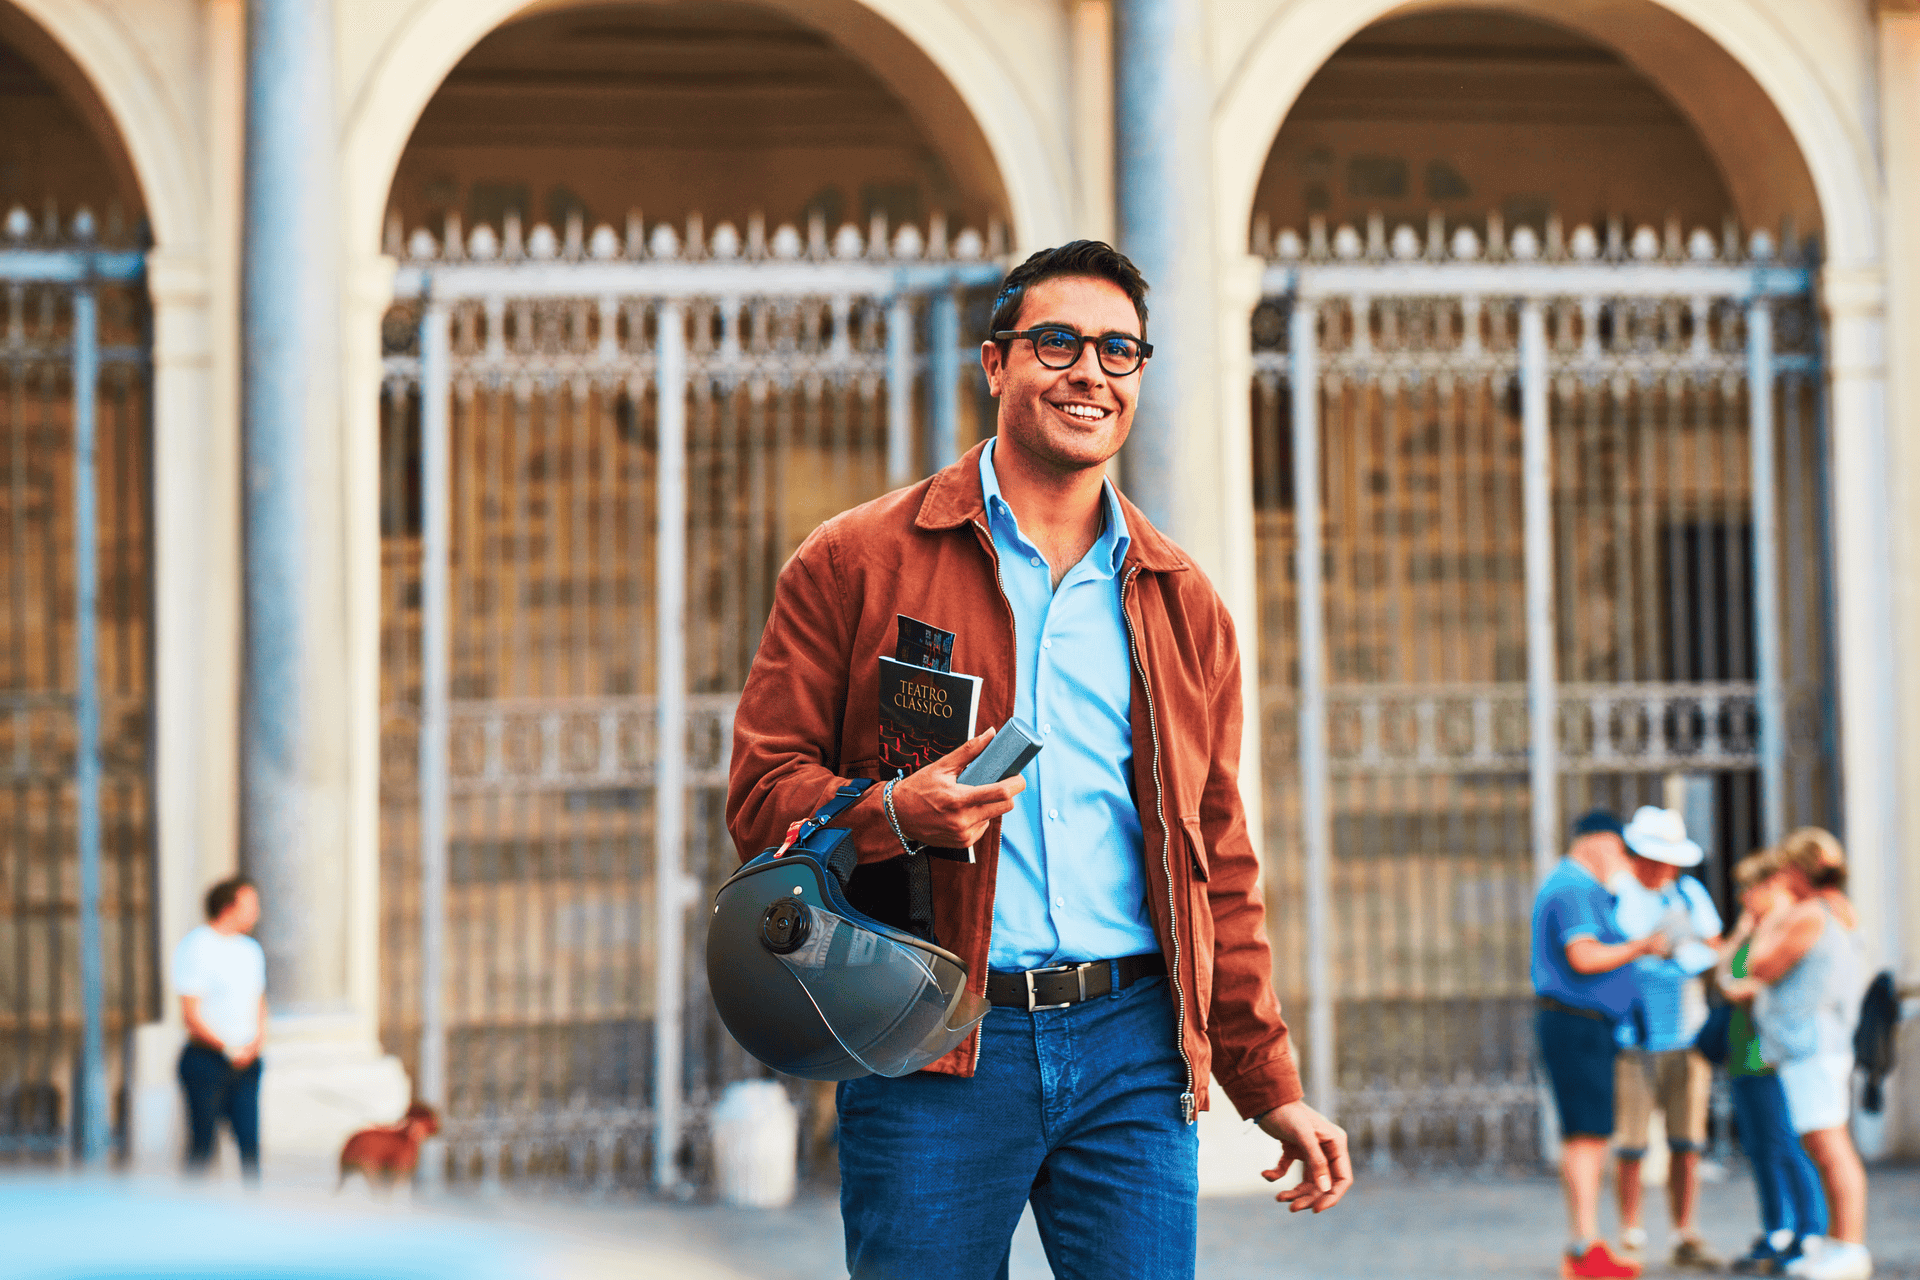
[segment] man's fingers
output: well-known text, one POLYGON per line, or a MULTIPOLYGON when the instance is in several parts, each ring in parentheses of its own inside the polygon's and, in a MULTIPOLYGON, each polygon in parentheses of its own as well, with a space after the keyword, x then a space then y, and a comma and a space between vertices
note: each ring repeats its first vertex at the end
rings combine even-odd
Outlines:
POLYGON ((1333 1185, 1326 1156, 1322 1148, 1319 1134, 1309 1134, 1307 1142, 1302 1144, 1307 1167, 1303 1185, 1309 1183, 1321 1192, 1331 1191, 1333 1185))
POLYGON ((994 736, 995 730, 990 728, 971 738, 935 762, 930 768, 941 769, 956 775, 969 763, 982 752, 994 736))

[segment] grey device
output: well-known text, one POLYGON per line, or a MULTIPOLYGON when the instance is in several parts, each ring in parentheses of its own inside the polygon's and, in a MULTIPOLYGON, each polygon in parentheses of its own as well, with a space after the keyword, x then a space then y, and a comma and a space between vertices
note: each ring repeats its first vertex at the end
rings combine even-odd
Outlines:
POLYGON ((959 784, 969 786, 988 785, 1018 775, 1037 755, 1043 746, 1018 720, 1010 719, 996 733, 985 749, 958 776, 959 784))

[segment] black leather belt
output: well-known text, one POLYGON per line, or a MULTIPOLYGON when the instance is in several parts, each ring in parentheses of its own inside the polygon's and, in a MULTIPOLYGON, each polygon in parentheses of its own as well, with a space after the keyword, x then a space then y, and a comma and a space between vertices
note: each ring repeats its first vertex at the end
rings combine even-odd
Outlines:
POLYGON ((1539 996, 1537 1002, 1538 1008, 1595 1021, 1606 1022, 1612 1021, 1605 1013, 1594 1009, 1569 1005, 1549 997, 1539 996))
POLYGON ((1118 989, 1123 990, 1142 978, 1166 974, 1164 957, 1158 952, 1116 959, 1059 965, 1019 972, 989 972, 985 994, 992 1005, 1032 1011, 1069 1006, 1114 992, 1116 969, 1118 989))

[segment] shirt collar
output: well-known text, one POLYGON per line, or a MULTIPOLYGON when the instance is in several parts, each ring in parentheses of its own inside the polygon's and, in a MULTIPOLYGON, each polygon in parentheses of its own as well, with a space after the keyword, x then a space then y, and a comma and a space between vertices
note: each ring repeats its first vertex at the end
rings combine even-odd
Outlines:
MULTIPOLYGON (((1085 562, 1104 577, 1117 577, 1131 544, 1124 513, 1117 492, 1111 482, 1102 478, 1102 494, 1107 516, 1102 532, 1085 562)), ((1030 549, 1032 545, 1018 527, 1017 518, 1003 498, 992 461, 998 437, 988 440, 981 454, 979 467, 984 503, 990 524, 1010 540, 1030 549)))

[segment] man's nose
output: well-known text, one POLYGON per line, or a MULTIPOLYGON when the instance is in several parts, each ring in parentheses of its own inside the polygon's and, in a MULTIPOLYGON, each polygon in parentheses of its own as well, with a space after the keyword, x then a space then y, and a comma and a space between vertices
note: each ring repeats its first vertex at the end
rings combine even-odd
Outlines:
POLYGON ((1090 343, 1083 343, 1076 361, 1069 369, 1069 378, 1074 382, 1090 386, 1096 386, 1104 383, 1106 376, 1104 369, 1100 364, 1094 345, 1090 343))

